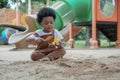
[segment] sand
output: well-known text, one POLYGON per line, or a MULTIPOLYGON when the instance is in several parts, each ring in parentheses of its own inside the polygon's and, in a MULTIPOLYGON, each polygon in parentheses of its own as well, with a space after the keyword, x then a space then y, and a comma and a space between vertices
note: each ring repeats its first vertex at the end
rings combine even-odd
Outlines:
POLYGON ((14 44, 13 46, 9 45, 10 46, 0 46, 0 80, 120 80, 120 50, 118 47, 117 49, 113 48, 106 48, 92 49, 86 48, 88 49, 72 49, 66 48, 67 53, 66 54, 63 58, 55 61, 47 61, 43 62, 39 61, 31 61, 30 56, 30 55, 33 50, 33 48, 29 49, 27 49, 11 50, 14 48, 14 44))

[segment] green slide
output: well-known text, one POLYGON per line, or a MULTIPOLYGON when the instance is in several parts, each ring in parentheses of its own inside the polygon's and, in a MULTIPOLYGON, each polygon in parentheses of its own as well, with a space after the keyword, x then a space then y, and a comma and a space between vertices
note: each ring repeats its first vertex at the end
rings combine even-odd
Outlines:
POLYGON ((55 25, 56 29, 60 30, 63 29, 64 25, 65 26, 72 21, 76 21, 75 20, 82 22, 87 21, 91 21, 92 17, 92 0, 60 0, 56 2, 56 3, 51 6, 51 8, 53 8, 56 12, 57 17, 55 23, 55 25))

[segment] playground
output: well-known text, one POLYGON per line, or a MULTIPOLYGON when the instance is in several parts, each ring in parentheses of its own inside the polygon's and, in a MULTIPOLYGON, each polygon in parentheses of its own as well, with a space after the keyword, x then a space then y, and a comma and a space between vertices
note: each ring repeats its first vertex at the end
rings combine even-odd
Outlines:
MULTIPOLYGON (((100 48, 101 46, 101 39, 99 33, 102 33, 106 38, 109 42, 113 42, 115 43, 115 47, 119 47, 119 43, 120 43, 119 39, 120 35, 119 22, 120 21, 119 16, 119 0, 108 0, 106 1, 102 0, 92 1, 88 0, 84 1, 78 0, 79 1, 68 0, 64 1, 57 1, 52 5, 47 7, 54 9, 57 17, 54 24, 55 25, 55 29, 59 30, 63 36, 65 41, 67 42, 68 40, 70 43, 70 47, 73 48, 74 46, 74 37, 82 31, 80 30, 84 27, 86 27, 86 35, 83 36, 86 36, 85 41, 86 39, 86 44, 89 45, 90 48, 100 48), (78 4, 81 3, 81 5, 78 4), (79 8, 80 10, 77 9, 79 8), (84 7, 84 12, 83 10, 84 7), (95 5, 92 5, 93 4, 95 5)), ((16 11, 18 15, 16 17, 16 21, 15 21, 11 19, 13 23, 18 23, 15 25, 9 25, 9 22, 7 22, 11 20, 5 19, 6 22, 1 22, 0 25, 0 26, 5 27, 6 27, 8 23, 8 27, 16 29, 20 31, 20 33, 13 34, 9 39, 7 36, 8 43, 11 44, 16 44, 15 47, 18 48, 25 48, 29 46, 27 45, 30 45, 25 43, 25 38, 32 34, 32 32, 33 32, 38 29, 41 29, 41 27, 36 20, 36 14, 31 14, 28 11, 29 15, 24 14, 20 16, 21 13, 18 11, 16 11), (22 33, 21 31, 22 28, 22 33)), ((4 14, 0 16, 3 19, 4 16, 9 16, 9 14, 4 14)), ((4 8, 1 12, 1 13, 4 12, 4 8)), ((4 35, 0 37, 2 38, 3 37, 4 39, 4 35)), ((7 35, 7 31, 5 34, 7 35)), ((3 21, 4 21, 4 20, 0 20, 3 21)))
POLYGON ((54 9, 57 17, 54 24, 56 29, 59 30, 62 35, 63 36, 66 43, 70 43, 65 47, 66 53, 64 57, 54 61, 32 61, 30 58, 31 53, 36 47, 36 46, 33 42, 29 43, 26 43, 25 39, 30 35, 36 30, 42 28, 39 24, 36 19, 36 13, 31 14, 30 12, 26 13, 25 14, 18 11, 13 11, 6 9, 4 9, 0 10, 0 33, 1 31, 0 40, 0 80, 120 80, 120 26, 120 7, 120 0, 58 0, 52 5, 47 7, 54 9), (81 31, 85 26, 86 28, 86 43, 89 47, 79 48, 81 47, 76 47, 74 41, 75 43, 74 37, 81 32, 81 31), (100 32, 105 36, 108 41, 116 43, 113 46, 101 47, 101 42, 102 44, 99 33, 100 32), (13 15, 8 15, 11 14, 13 15))

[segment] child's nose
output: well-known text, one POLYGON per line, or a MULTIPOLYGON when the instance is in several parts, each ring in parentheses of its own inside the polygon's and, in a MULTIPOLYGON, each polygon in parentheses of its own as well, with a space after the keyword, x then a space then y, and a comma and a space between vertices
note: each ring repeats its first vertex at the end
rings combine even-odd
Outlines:
POLYGON ((50 23, 47 25, 51 26, 53 24, 50 23))
POLYGON ((52 24, 48 24, 48 26, 53 27, 53 25, 52 24))

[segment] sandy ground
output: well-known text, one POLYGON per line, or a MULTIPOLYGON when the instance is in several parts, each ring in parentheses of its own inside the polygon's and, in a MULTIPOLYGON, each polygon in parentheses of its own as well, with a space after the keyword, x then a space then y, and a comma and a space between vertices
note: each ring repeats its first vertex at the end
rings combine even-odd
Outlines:
POLYGON ((31 49, 27 49, 11 50, 15 47, 10 45, 8 46, 0 46, 0 80, 120 80, 120 48, 114 49, 116 48, 109 48, 91 49, 72 49, 66 48, 67 53, 66 54, 63 58, 55 61, 50 62, 50 61, 43 62, 39 61, 31 61, 30 59, 30 55, 33 50, 33 48, 31 49))

